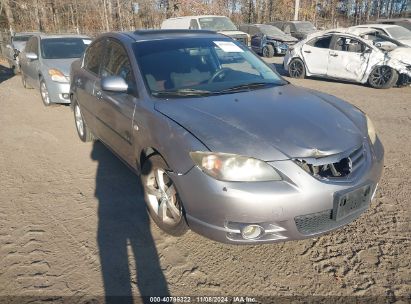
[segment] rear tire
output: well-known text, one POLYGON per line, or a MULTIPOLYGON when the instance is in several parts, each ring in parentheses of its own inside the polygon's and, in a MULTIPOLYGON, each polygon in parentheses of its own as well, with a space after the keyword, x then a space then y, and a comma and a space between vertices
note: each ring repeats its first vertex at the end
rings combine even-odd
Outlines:
POLYGON ((305 78, 306 74, 306 71, 304 63, 301 59, 297 58, 293 58, 295 59, 292 59, 288 66, 288 72, 290 77, 294 78, 301 79, 305 78))
POLYGON ((270 58, 274 56, 275 52, 275 51, 272 45, 267 45, 265 46, 264 46, 262 51, 263 57, 270 58))
POLYGON ((162 157, 158 154, 153 154, 143 163, 142 168, 141 180, 144 188, 144 195, 146 206, 151 217, 160 229, 169 234, 175 236, 181 236, 188 230, 188 226, 186 222, 184 209, 176 188, 170 176, 167 172, 168 166, 162 157))
POLYGON ((379 89, 387 89, 393 87, 397 82, 399 77, 398 72, 390 67, 386 66, 376 66, 372 71, 368 79, 368 82, 371 87, 379 89))
POLYGON ((89 142, 95 140, 95 138, 87 126, 82 115, 80 107, 76 101, 73 101, 73 106, 74 118, 77 132, 79 137, 81 141, 85 142, 89 142))

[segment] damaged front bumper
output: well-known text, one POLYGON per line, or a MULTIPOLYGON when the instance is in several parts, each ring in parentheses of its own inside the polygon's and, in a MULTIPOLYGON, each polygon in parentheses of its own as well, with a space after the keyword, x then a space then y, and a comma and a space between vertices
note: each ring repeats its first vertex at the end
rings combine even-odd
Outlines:
POLYGON ((292 160, 288 160, 269 163, 285 175, 283 181, 251 182, 230 182, 218 181, 203 173, 198 167, 194 167, 184 175, 174 176, 173 180, 177 186, 180 197, 184 204, 188 225, 194 231, 206 237, 223 243, 240 244, 255 244, 304 239, 314 237, 341 227, 353 221, 369 208, 369 201, 374 195, 382 173, 384 151, 381 143, 378 139, 374 146, 364 145, 366 159, 354 178, 347 179, 342 181, 320 180, 310 175, 302 169, 292 160), (336 202, 344 195, 355 192, 367 187, 367 202, 359 208, 357 208, 347 216, 340 218, 335 218, 336 202), (262 233, 258 237, 251 239, 244 237, 244 230, 251 226, 258 226, 262 233))

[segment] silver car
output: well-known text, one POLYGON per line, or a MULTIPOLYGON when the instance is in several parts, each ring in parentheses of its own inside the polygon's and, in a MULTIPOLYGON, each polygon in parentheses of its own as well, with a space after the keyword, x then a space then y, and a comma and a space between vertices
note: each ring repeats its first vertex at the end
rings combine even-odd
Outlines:
POLYGON ((137 173, 141 175, 148 211, 159 227, 173 235, 181 235, 189 228, 205 236, 221 242, 239 244, 254 244, 310 238, 348 224, 367 210, 376 191, 383 167, 383 147, 370 120, 361 110, 342 100, 330 95, 293 86, 283 79, 268 65, 242 44, 223 35, 208 31, 164 30, 105 34, 97 38, 87 49, 83 58, 73 63, 71 74, 71 98, 77 132, 82 141, 101 140, 137 173))
POLYGON ((19 71, 19 54, 24 48, 27 42, 34 34, 38 34, 39 33, 31 32, 22 32, 20 33, 16 33, 11 37, 10 44, 7 44, 6 49, 7 47, 6 56, 7 60, 9 64, 9 66, 13 71, 16 75, 19 71))
POLYGON ((70 103, 69 94, 69 74, 71 63, 75 60, 81 57, 86 47, 91 41, 90 37, 77 35, 52 35, 38 34, 33 36, 28 40, 23 52, 20 53, 20 67, 23 86, 26 88, 30 88, 34 87, 39 88, 44 105, 48 106, 54 103, 70 103))

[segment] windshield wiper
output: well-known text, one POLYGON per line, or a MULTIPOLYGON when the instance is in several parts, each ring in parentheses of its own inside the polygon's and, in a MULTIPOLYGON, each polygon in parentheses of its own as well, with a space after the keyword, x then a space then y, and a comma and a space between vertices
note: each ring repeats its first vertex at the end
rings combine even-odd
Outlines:
POLYGON ((213 92, 205 90, 191 89, 178 89, 180 90, 169 91, 165 91, 153 92, 152 94, 155 96, 204 96, 208 95, 213 94, 213 92))
POLYGON ((274 83, 260 82, 255 82, 253 83, 242 84, 240 85, 234 86, 224 90, 216 92, 215 93, 221 94, 235 92, 247 91, 263 87, 271 86, 275 85, 274 83))

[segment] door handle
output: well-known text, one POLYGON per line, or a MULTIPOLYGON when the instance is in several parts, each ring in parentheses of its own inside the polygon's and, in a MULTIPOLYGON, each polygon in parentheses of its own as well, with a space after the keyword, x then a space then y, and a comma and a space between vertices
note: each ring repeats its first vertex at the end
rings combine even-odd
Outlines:
POLYGON ((305 53, 310 53, 312 52, 308 50, 304 50, 305 53))
POLYGON ((338 54, 332 53, 331 52, 330 56, 337 57, 338 57, 338 54))
POLYGON ((99 90, 98 89, 95 93, 95 96, 99 99, 103 98, 102 97, 102 92, 99 90))

